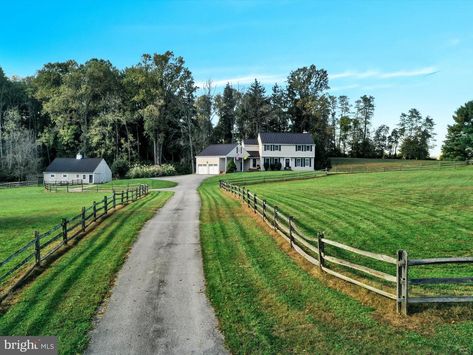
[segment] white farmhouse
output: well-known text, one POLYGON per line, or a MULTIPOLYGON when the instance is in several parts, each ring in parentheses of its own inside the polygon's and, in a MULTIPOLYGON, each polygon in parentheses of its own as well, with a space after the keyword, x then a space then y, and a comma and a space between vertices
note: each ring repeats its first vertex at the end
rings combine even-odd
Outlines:
POLYGON ((84 158, 79 153, 76 158, 56 158, 46 169, 43 173, 45 183, 77 183, 92 184, 108 182, 112 180, 112 174, 111 170, 106 162, 103 158, 84 158))
POLYGON ((315 147, 312 135, 308 133, 259 133, 257 139, 249 139, 243 140, 242 144, 218 144, 209 146, 196 156, 197 174, 217 174, 225 172, 227 164, 229 160, 234 160, 238 171, 264 170, 279 163, 281 164, 281 169, 302 170, 314 170, 315 147))

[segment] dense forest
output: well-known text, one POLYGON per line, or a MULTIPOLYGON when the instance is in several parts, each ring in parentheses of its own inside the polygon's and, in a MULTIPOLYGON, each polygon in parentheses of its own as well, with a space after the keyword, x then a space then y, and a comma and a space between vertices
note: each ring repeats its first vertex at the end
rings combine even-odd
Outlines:
POLYGON ((391 129, 385 125, 374 128, 372 122, 375 110, 374 96, 364 95, 352 103, 347 96, 334 96, 329 94, 328 72, 313 65, 296 69, 288 74, 286 82, 274 85, 269 91, 257 79, 245 90, 239 90, 227 84, 222 91, 217 91, 210 81, 198 88, 183 58, 168 51, 162 54, 144 55, 136 65, 119 70, 106 60, 92 59, 82 64, 72 61, 45 64, 34 76, 23 78, 7 78, 0 67, 0 180, 24 179, 39 172, 56 157, 73 157, 78 151, 88 157, 103 157, 116 169, 139 164, 173 164, 179 173, 194 171, 194 155, 210 143, 229 143, 256 136, 258 132, 313 132, 316 145, 316 168, 325 167, 329 162, 328 157, 333 156, 427 159, 433 136, 434 120, 414 109, 400 115, 399 124, 391 129))

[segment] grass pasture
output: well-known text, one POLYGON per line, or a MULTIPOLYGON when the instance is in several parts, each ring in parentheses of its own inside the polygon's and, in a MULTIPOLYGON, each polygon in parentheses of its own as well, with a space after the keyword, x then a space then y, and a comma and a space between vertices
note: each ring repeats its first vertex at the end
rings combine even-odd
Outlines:
MULTIPOLYGON (((219 191, 217 177, 206 180, 199 189, 202 200, 201 219, 201 239, 208 296, 215 309, 227 345, 234 354, 257 353, 334 353, 338 354, 371 353, 473 353, 471 337, 473 330, 473 321, 457 316, 453 308, 448 317, 439 316, 435 312, 419 314, 404 319, 394 316, 394 304, 379 297, 377 307, 341 291, 336 287, 329 287, 329 280, 320 280, 317 269, 297 257, 280 238, 272 236, 269 231, 256 221, 254 215, 245 211, 238 201, 219 191)), ((343 186, 345 195, 354 196, 358 195, 350 187, 360 192, 359 199, 367 199, 369 195, 375 195, 374 190, 364 183, 363 179, 375 179, 377 174, 362 174, 347 176, 334 176, 283 183, 264 184, 251 186, 251 190, 257 191, 268 198, 280 202, 281 209, 284 202, 299 219, 311 209, 306 206, 294 206, 278 195, 298 185, 297 193, 307 198, 315 198, 315 192, 322 193, 326 188, 325 198, 334 197, 343 186), (347 178, 354 178, 353 184, 348 182, 347 178)), ((325 219, 331 218, 333 222, 354 217, 343 216, 348 205, 334 200, 331 205, 338 203, 339 212, 333 218, 327 211, 315 212, 306 218, 306 228, 317 228, 316 222, 326 224, 325 219)), ((390 179, 399 180, 398 193, 408 188, 407 181, 398 176, 385 174, 378 181, 377 190, 391 183, 390 179)), ((359 223, 366 225, 364 230, 369 230, 371 223, 363 223, 361 214, 365 208, 372 212, 371 205, 367 204, 355 210, 357 214, 351 225, 353 232, 359 223)), ((468 176, 465 168, 464 176, 448 177, 459 183, 458 189, 468 186, 468 176)), ((419 253, 429 249, 426 243, 423 248, 416 249, 419 253)), ((409 190, 415 192, 421 187, 415 184, 409 190)), ((384 249, 382 238, 378 238, 379 248, 384 249)), ((319 201, 314 203, 314 211, 319 211, 319 201)), ((365 238, 358 243, 367 249, 365 238)), ((240 177, 232 174, 225 177, 230 179, 240 177)), ((391 195, 395 195, 396 188, 392 187, 391 195)), ((397 198, 400 205, 403 198, 397 198)), ((390 244, 395 248, 395 240, 390 244)))
POLYGON ((136 179, 125 179, 113 180, 110 182, 100 185, 101 186, 107 186, 122 188, 131 187, 136 186, 142 184, 147 184, 150 189, 169 188, 174 187, 178 184, 172 181, 147 178, 138 178, 136 179))
MULTIPOLYGON (((44 272, 18 292, 11 306, 0 315, 0 335, 51 335, 58 336, 59 354, 76 354, 84 351, 88 343, 88 333, 92 327, 95 316, 103 300, 107 296, 116 274, 125 260, 129 250, 142 227, 171 196, 173 192, 150 192, 149 195, 119 210, 107 218, 95 229, 88 234, 76 245, 50 265, 44 272)), ((72 197, 77 194, 61 194, 60 196, 72 197)), ((89 198, 92 194, 83 194, 89 198)))
POLYGON ((55 193, 47 192, 41 187, 22 187, 20 188, 6 189, 0 190, 0 260, 4 259, 32 239, 33 239, 35 230, 42 232, 49 230, 53 226, 61 222, 61 218, 71 217, 79 214, 83 206, 88 207, 92 205, 93 201, 103 199, 105 194, 100 192, 98 193, 93 192, 85 194, 79 193, 55 193))

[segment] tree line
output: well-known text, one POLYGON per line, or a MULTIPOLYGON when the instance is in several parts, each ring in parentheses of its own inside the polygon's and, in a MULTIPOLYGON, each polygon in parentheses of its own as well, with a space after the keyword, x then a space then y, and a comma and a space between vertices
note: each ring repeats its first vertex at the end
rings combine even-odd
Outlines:
POLYGON ((268 91, 257 79, 244 91, 227 84, 218 94, 210 81, 198 88, 183 58, 169 51, 161 54, 144 54, 138 64, 119 70, 108 60, 92 59, 82 64, 72 60, 45 64, 35 75, 24 78, 7 78, 0 67, 0 180, 21 179, 40 171, 56 157, 72 157, 79 152, 89 157, 104 157, 110 164, 122 167, 140 163, 159 165, 170 162, 181 173, 194 171, 194 155, 209 144, 238 142, 246 138, 255 138, 259 132, 312 132, 316 146, 315 156, 317 168, 327 166, 330 156, 426 159, 433 139, 434 120, 414 109, 402 114, 398 125, 392 129, 384 125, 373 129, 372 122, 375 110, 375 98, 365 94, 352 104, 347 96, 334 96, 329 94, 328 72, 313 65, 290 71, 285 84, 276 84, 268 91))

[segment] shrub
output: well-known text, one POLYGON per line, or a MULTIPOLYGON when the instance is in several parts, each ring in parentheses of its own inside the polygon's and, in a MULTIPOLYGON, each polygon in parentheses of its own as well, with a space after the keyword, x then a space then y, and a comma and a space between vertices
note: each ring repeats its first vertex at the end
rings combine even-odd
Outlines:
POLYGON ((127 172, 126 177, 129 178, 147 178, 152 177, 167 176, 176 175, 176 170, 173 166, 169 164, 153 165, 144 165, 136 164, 127 172))
POLYGON ((229 173, 233 173, 235 172, 237 168, 235 162, 233 160, 229 160, 227 164, 227 168, 226 172, 229 173))
POLYGON ((279 170, 277 171, 281 170, 282 166, 281 162, 278 162, 274 164, 275 166, 275 170, 279 170))
POLYGON ((265 170, 269 170, 269 163, 268 162, 264 162, 264 166, 263 164, 265 170))
POLYGON ((128 161, 124 159, 120 159, 115 160, 112 165, 111 168, 113 176, 118 177, 116 178, 121 178, 125 177, 130 167, 128 161))

